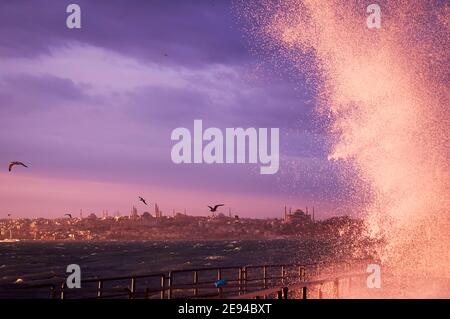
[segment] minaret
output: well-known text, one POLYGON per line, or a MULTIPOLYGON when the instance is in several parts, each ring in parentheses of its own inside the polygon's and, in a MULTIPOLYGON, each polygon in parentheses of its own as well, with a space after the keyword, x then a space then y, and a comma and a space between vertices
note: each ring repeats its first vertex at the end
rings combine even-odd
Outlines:
POLYGON ((313 209, 312 218, 313 222, 315 222, 315 216, 314 207, 313 205, 313 209))

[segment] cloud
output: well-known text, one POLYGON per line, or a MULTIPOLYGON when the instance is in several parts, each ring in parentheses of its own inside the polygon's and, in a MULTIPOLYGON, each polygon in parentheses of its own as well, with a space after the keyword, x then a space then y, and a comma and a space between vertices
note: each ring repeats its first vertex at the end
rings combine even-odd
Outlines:
POLYGON ((131 57, 124 56, 113 51, 106 50, 93 46, 77 43, 72 43, 62 48, 51 48, 48 53, 26 58, 5 58, 0 61, 0 66, 3 78, 9 75, 24 74, 37 77, 49 75, 56 78, 67 79, 79 85, 83 85, 85 90, 91 95, 102 94, 132 90, 140 86, 149 85, 158 85, 176 88, 187 84, 180 75, 183 71, 148 63, 143 63, 131 57))
POLYGON ((39 1, 32 7, 23 2, 0 2, 0 162, 6 163, 12 159, 22 159, 31 164, 32 172, 40 178, 63 179, 68 183, 96 182, 109 184, 148 185, 169 189, 190 189, 199 197, 204 191, 243 196, 272 198, 278 202, 285 196, 331 199, 336 189, 329 190, 329 185, 343 186, 337 180, 336 168, 326 161, 327 143, 322 126, 314 121, 312 97, 306 90, 297 90, 301 84, 268 70, 255 74, 255 58, 248 53, 227 2, 217 1, 107 1, 78 1, 82 9, 82 30, 70 30, 65 27, 65 3, 58 1, 39 1), (194 119, 202 119, 205 127, 279 127, 281 136, 281 154, 280 173, 274 176, 260 176, 259 165, 176 165, 170 160, 171 131, 177 127, 192 128, 194 119))
POLYGON ((191 128, 194 119, 203 119, 206 127, 280 127, 283 135, 281 152, 296 155, 321 156, 317 151, 319 136, 307 132, 308 124, 297 131, 298 124, 311 110, 311 106, 305 103, 307 96, 293 92, 293 88, 280 81, 255 82, 245 76, 249 70, 244 67, 214 64, 200 69, 184 67, 162 66, 141 61, 118 53, 87 45, 72 44, 64 48, 56 48, 45 54, 33 57, 3 59, 0 64, 5 71, 1 76, 1 94, 11 97, 10 104, 2 109, 5 116, 0 122, 5 136, 13 129, 19 133, 2 140, 5 161, 17 153, 33 161, 37 170, 44 174, 77 178, 88 178, 118 182, 143 182, 150 179, 166 185, 173 183, 198 188, 207 187, 218 191, 237 190, 265 193, 285 191, 276 179, 261 179, 255 167, 246 166, 206 167, 174 166, 169 157, 173 142, 169 138, 172 130, 180 126, 191 128), (204 180, 221 180, 210 185, 204 180))
POLYGON ((0 36, 1 40, 0 55, 28 57, 48 53, 50 48, 65 46, 67 42, 75 41, 99 47, 163 65, 182 65, 199 67, 215 63, 224 64, 239 64, 249 59, 249 55, 242 42, 240 31, 231 9, 231 3, 220 1, 199 0, 194 2, 188 1, 145 1, 141 0, 121 1, 91 1, 83 0, 77 1, 82 11, 82 28, 78 30, 66 29, 65 20, 67 15, 65 11, 67 2, 38 0, 31 6, 25 2, 1 2, 0 7, 0 36))
POLYGON ((11 74, 0 77, 0 102, 2 105, 0 112, 3 116, 23 116, 31 112, 45 112, 51 109, 57 108, 74 101, 80 101, 85 99, 85 97, 83 85, 78 85, 68 79, 60 78, 50 75, 35 76, 27 74, 11 74))

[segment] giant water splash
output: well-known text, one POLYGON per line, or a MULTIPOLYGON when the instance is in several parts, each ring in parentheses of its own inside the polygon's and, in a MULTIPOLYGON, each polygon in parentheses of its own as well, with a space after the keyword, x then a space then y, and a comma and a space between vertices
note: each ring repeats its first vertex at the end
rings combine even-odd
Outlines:
POLYGON ((399 289, 408 289, 412 280, 426 286, 431 296, 439 296, 443 291, 434 291, 430 283, 437 278, 450 278, 449 259, 450 231, 449 221, 450 199, 450 145, 449 68, 449 7, 435 2, 401 1, 380 4, 382 11, 381 29, 369 29, 366 24, 366 1, 338 1, 288 0, 282 2, 266 1, 259 5, 242 5, 239 10, 251 23, 251 32, 257 35, 263 45, 282 58, 290 60, 301 73, 308 73, 317 88, 318 103, 317 110, 323 116, 330 116, 329 135, 336 140, 329 160, 351 161, 367 188, 359 185, 361 193, 370 193, 370 203, 358 208, 365 217, 368 235, 383 242, 377 248, 377 256, 392 277, 407 283, 399 289))

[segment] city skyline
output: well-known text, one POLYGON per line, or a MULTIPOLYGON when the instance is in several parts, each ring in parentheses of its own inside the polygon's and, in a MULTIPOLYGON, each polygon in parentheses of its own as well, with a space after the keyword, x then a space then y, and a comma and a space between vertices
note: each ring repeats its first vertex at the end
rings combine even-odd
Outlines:
MULTIPOLYGON (((72 211, 64 213, 60 215, 45 217, 45 214, 30 215, 25 217, 21 216, 17 216, 12 213, 8 213, 4 216, 0 216, 0 220, 31 219, 78 219, 89 218, 93 216, 97 218, 132 217, 144 217, 148 214, 153 218, 167 217, 171 218, 179 215, 183 215, 193 217, 219 217, 221 216, 237 218, 266 219, 285 219, 287 215, 290 215, 296 212, 301 212, 311 217, 312 220, 316 220, 316 212, 314 206, 310 207, 292 206, 285 205, 278 215, 271 215, 266 217, 257 215, 253 216, 241 215, 230 207, 225 207, 221 210, 213 211, 209 211, 206 213, 201 213, 193 211, 189 211, 185 208, 178 210, 171 208, 162 209, 158 203, 152 204, 154 205, 139 207, 139 204, 132 204, 128 210, 122 211, 118 209, 111 210, 107 209, 101 209, 101 211, 89 210, 81 208, 77 211, 72 211)), ((338 215, 332 215, 331 217, 355 217, 348 214, 340 214, 338 215)), ((317 220, 324 220, 330 217, 322 216, 319 215, 317 220)))

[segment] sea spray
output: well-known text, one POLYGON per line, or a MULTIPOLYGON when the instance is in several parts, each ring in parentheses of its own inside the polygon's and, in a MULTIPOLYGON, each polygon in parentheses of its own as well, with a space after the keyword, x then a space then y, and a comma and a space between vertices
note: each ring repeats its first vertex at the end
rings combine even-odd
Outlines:
POLYGON ((398 1, 391 3, 379 2, 383 18, 379 29, 369 29, 366 24, 366 4, 360 1, 337 1, 287 0, 238 5, 239 14, 251 25, 248 30, 258 47, 275 55, 275 59, 287 59, 294 65, 294 72, 305 73, 317 92, 317 113, 327 117, 329 138, 335 141, 329 160, 350 161, 360 178, 355 186, 362 196, 370 198, 367 204, 356 208, 364 217, 368 236, 378 241, 376 257, 380 259, 384 267, 400 286, 397 291, 416 288, 415 283, 420 282, 422 292, 426 289, 431 296, 448 295, 448 291, 441 291, 431 283, 437 279, 449 279, 450 209, 450 140, 449 136, 450 120, 448 75, 449 7, 445 4, 398 1))

